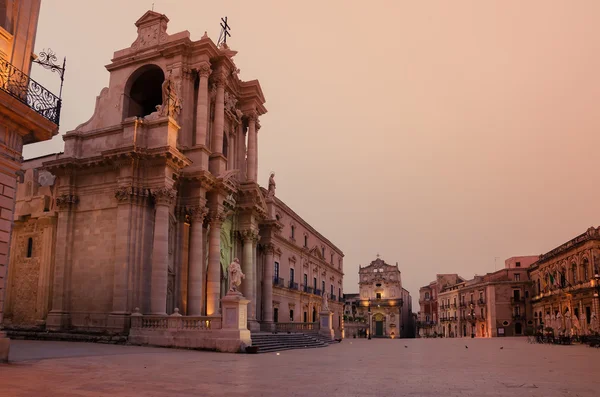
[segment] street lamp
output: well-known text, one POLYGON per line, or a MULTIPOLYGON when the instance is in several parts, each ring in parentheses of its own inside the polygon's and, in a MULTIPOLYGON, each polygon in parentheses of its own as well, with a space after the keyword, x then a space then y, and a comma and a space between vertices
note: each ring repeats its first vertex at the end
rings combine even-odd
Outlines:
POLYGON ((369 297, 368 304, 368 313, 369 323, 368 336, 368 340, 371 340, 371 306, 370 299, 369 297))

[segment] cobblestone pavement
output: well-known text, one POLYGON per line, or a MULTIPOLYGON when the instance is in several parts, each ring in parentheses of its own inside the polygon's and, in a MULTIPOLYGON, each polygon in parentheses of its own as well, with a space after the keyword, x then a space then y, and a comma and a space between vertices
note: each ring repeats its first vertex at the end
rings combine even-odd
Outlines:
POLYGON ((530 345, 522 338, 496 339, 433 339, 383 340, 346 339, 340 344, 325 348, 289 351, 257 355, 228 354, 156 348, 79 343, 31 341, 11 341, 11 364, 0 365, 0 397, 38 396, 48 397, 101 396, 311 396, 441 396, 446 397, 463 396, 537 396, 541 397, 570 396, 600 396, 600 350, 583 346, 564 346, 530 345))

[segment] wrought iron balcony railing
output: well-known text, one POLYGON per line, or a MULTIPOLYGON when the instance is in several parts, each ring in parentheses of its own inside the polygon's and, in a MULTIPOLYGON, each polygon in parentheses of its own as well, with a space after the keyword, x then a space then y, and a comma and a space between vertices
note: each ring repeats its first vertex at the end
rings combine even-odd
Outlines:
POLYGON ((273 285, 281 288, 285 288, 285 282, 283 278, 278 277, 274 277, 273 280, 273 285))
POLYGON ((320 296, 321 296, 322 293, 320 289, 314 289, 314 294, 320 296))
POLYGON ((289 282, 289 289, 296 290, 298 290, 298 283, 297 283, 292 280, 292 281, 289 282))
POLYGON ((58 126, 59 125, 61 106, 61 99, 17 68, 4 58, 0 58, 0 89, 18 100, 45 118, 49 120, 58 126))

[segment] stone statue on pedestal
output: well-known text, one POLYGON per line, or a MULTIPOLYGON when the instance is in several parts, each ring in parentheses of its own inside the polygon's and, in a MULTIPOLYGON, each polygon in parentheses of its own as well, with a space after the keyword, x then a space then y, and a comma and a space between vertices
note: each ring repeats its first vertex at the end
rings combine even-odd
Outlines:
POLYGON ((268 190, 267 197, 271 197, 275 196, 275 194, 276 184, 274 179, 275 175, 275 173, 271 173, 268 184, 268 190))
POLYGON ((245 279, 245 275, 242 272, 240 264, 238 258, 234 258, 233 262, 229 266, 228 270, 229 274, 230 285, 229 290, 231 292, 238 292, 238 288, 241 284, 242 279, 245 279))
POLYGON ((328 293, 323 292, 322 303, 322 310, 324 311, 328 311, 329 309, 327 294, 328 293))
POLYGON ((180 113, 182 108, 181 104, 181 100, 178 94, 176 84, 172 77, 170 76, 162 83, 162 105, 158 105, 157 109, 161 117, 162 116, 170 116, 176 119, 180 113))

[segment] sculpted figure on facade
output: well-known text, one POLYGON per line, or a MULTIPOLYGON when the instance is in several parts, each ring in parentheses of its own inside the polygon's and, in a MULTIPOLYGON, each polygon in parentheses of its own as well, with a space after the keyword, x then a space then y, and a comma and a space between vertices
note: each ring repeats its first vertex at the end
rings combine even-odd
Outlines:
POLYGON ((328 311, 329 309, 329 305, 327 295, 327 293, 323 292, 322 303, 322 305, 323 309, 321 310, 328 311))
POLYGON ((268 184, 268 191, 267 196, 270 197, 274 197, 275 195, 276 184, 275 181, 275 173, 271 173, 268 184))
POLYGON ((242 272, 240 264, 238 258, 234 258, 233 262, 229 266, 229 270, 228 268, 229 274, 230 285, 229 292, 237 292, 240 285, 241 285, 242 279, 245 279, 245 275, 242 272))
POLYGON ((162 83, 162 105, 158 105, 157 108, 160 116, 170 116, 174 118, 178 117, 180 113, 182 108, 181 103, 181 99, 178 92, 177 85, 174 79, 170 76, 162 83))

